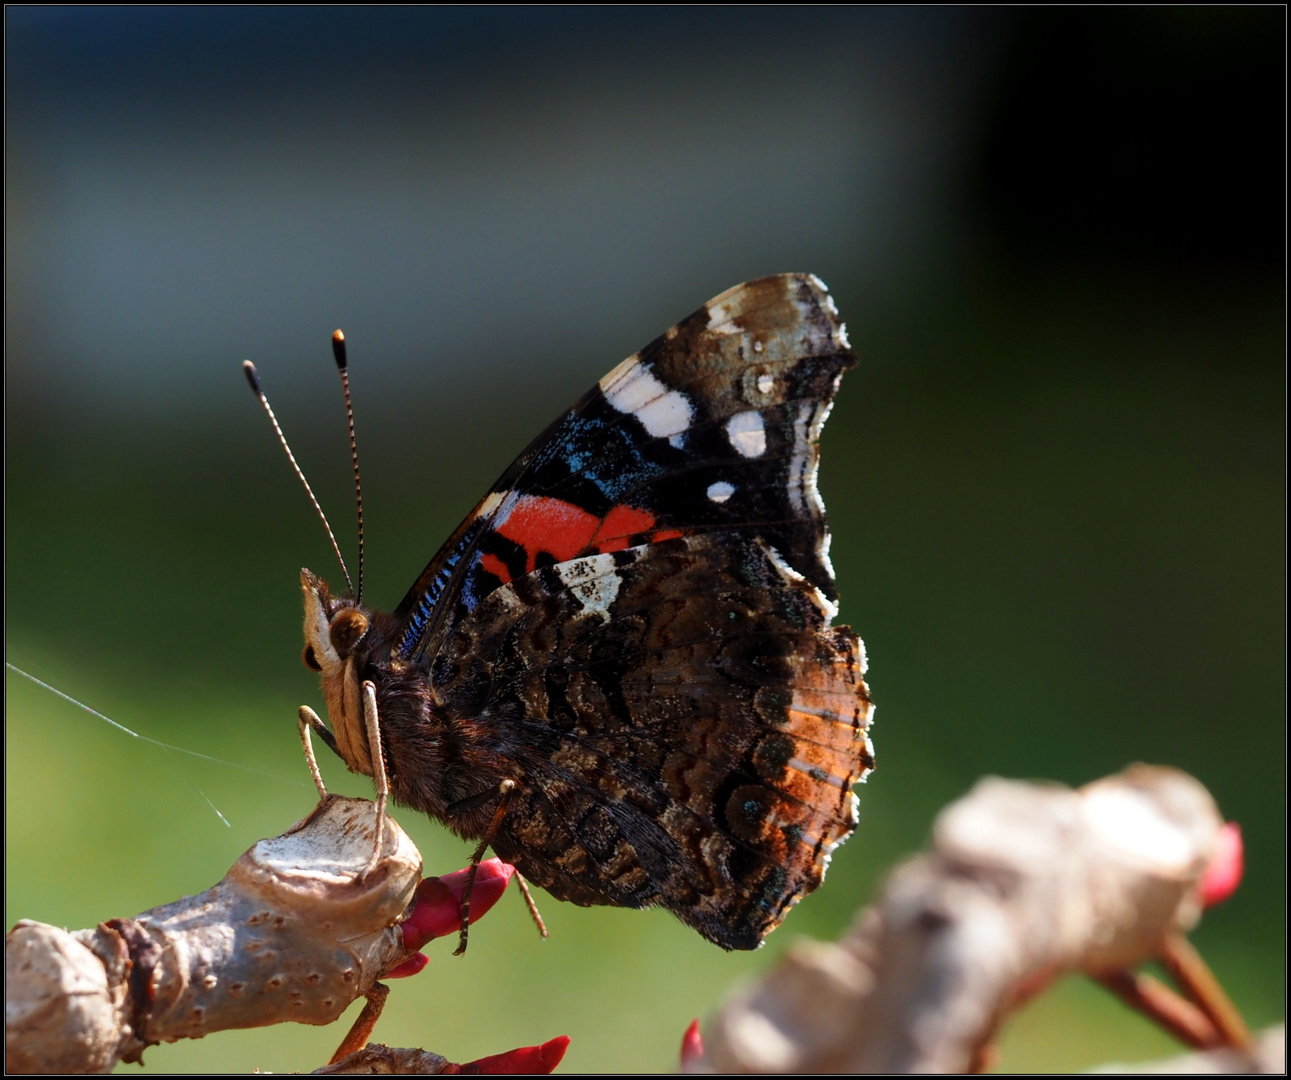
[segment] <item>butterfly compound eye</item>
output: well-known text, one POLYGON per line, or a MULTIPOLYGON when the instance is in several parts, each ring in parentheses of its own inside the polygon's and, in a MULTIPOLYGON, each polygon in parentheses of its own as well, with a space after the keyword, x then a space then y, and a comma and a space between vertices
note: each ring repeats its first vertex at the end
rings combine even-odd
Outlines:
POLYGON ((302 663, 309 669, 316 672, 321 672, 321 667, 316 658, 312 645, 306 645, 302 653, 302 663))
POLYGON ((340 657, 345 658, 350 654, 363 638, 368 628, 368 620, 357 608, 343 608, 331 619, 329 631, 332 645, 340 657))

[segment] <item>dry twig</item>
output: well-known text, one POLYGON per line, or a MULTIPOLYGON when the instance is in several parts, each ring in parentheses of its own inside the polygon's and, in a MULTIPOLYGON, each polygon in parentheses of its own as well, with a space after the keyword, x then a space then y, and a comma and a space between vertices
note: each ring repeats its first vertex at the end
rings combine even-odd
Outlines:
MULTIPOLYGON (((882 894, 838 944, 802 943, 788 951, 774 970, 727 1002, 705 1031, 703 1057, 687 1063, 691 1071, 756 1072, 966 1072, 987 1064, 992 1036, 1007 1013, 1062 972, 1081 971, 1111 980, 1161 952, 1163 943, 1193 926, 1201 911, 1197 884, 1215 851, 1222 820, 1212 798, 1196 780, 1174 769, 1137 766, 1077 791, 1053 785, 987 779, 942 812, 934 825, 932 850, 910 860, 891 873, 882 894)), ((1170 992, 1206 1046, 1224 1043, 1207 1005, 1197 1007, 1170 992)))
POLYGON ((373 848, 373 803, 327 795, 312 814, 280 837, 262 841, 246 852, 212 890, 127 918, 110 919, 93 929, 70 932, 24 919, 6 935, 6 1067, 15 1072, 107 1072, 118 1060, 139 1061, 145 1047, 231 1028, 262 1026, 289 1020, 309 1024, 330 1024, 357 998, 371 993, 379 977, 410 955, 397 924, 420 882, 421 855, 394 821, 386 818, 382 860, 373 872, 356 881, 373 848))

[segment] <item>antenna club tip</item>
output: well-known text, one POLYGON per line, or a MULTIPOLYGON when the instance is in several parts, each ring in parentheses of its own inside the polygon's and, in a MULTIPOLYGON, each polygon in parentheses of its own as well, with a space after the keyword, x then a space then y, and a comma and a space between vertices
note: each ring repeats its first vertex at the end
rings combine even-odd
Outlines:
POLYGON ((334 358, 338 367, 341 371, 345 371, 347 367, 347 360, 345 338, 343 331, 338 329, 332 334, 332 346, 334 358))
POLYGON ((259 396, 262 392, 259 376, 254 364, 250 360, 243 361, 242 367, 244 374, 253 391, 259 396))

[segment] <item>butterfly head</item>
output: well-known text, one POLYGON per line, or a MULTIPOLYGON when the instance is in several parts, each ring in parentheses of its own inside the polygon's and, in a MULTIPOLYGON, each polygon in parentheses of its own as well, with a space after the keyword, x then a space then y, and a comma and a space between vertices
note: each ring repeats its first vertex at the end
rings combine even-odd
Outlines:
POLYGON ((305 568, 301 570, 301 582, 304 600, 304 633, 306 644, 301 657, 306 666, 320 673, 329 720, 340 751, 351 771, 372 775, 372 769, 359 695, 360 675, 368 649, 372 619, 350 596, 333 596, 326 582, 305 568))

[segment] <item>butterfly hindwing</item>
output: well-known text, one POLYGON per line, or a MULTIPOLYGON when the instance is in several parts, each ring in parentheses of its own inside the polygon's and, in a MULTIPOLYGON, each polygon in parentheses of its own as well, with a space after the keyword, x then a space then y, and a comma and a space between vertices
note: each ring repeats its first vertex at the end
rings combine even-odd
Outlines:
POLYGON ((440 694, 504 738, 519 783, 493 848, 559 899, 634 907, 664 905, 707 938, 726 948, 754 948, 799 897, 819 884, 831 851, 855 826, 853 786, 871 767, 863 651, 848 627, 829 627, 830 606, 817 588, 783 562, 775 550, 748 532, 715 530, 541 567, 498 588, 454 629, 456 662, 443 658, 431 673, 440 694))
POLYGON ((426 568, 396 611, 401 627, 395 654, 420 663, 437 651, 455 623, 501 585, 540 566, 713 529, 738 529, 763 537, 794 568, 832 600, 835 594, 823 508, 815 484, 817 439, 843 370, 854 363, 830 296, 812 275, 781 275, 739 285, 713 300, 613 370, 527 448, 426 568))

